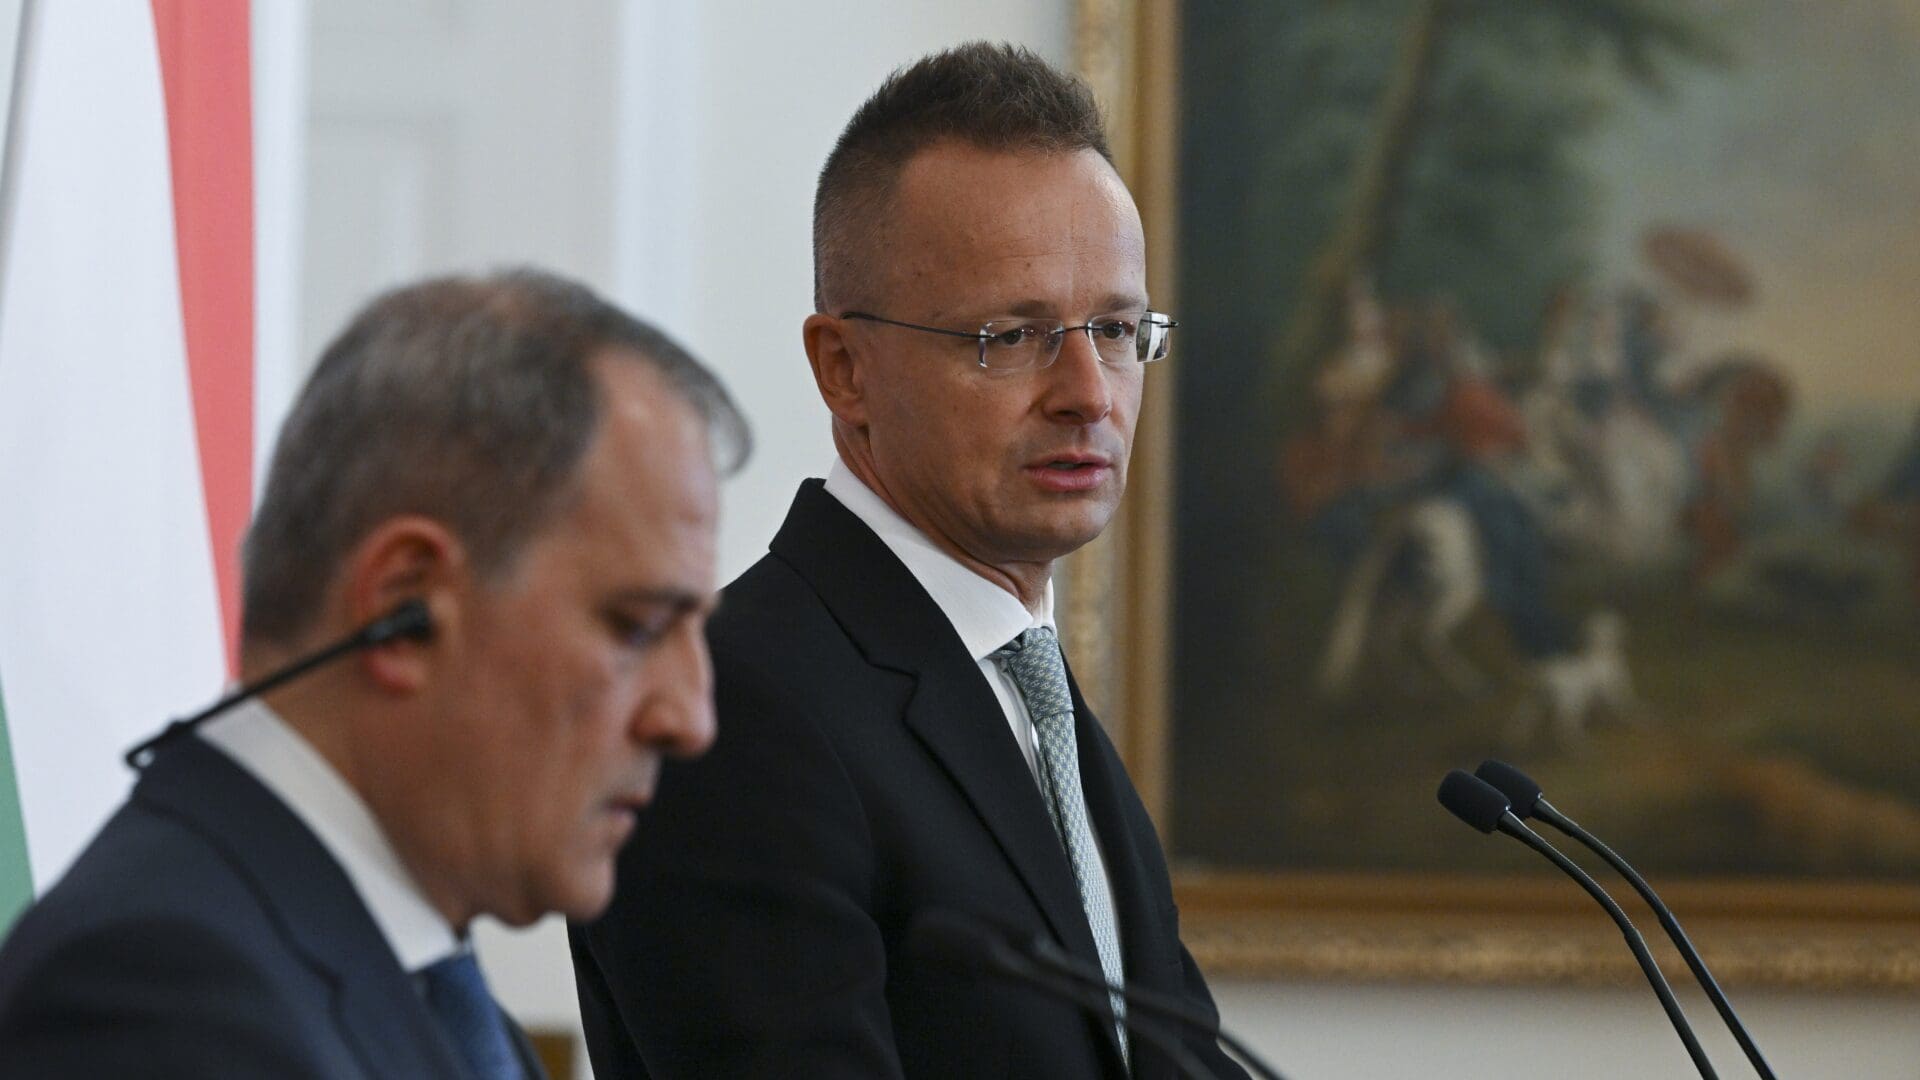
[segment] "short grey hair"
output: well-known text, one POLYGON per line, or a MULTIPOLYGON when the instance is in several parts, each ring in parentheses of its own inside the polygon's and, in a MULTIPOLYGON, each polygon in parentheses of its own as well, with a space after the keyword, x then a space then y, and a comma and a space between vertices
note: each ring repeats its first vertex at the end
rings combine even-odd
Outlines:
POLYGON ((448 525, 483 576, 503 572, 531 537, 557 512, 597 431, 602 394, 589 362, 606 353, 647 365, 705 420, 718 471, 729 474, 743 464, 752 447, 748 425, 717 378, 671 338, 574 282, 538 270, 516 269, 482 277, 444 277, 397 288, 371 301, 324 351, 283 426, 259 509, 245 539, 242 640, 292 643, 318 614, 326 586, 351 548, 383 520, 412 512, 448 525))
POLYGON ((1066 153, 1092 149, 1112 164, 1102 113, 1085 81, 1058 70, 1025 47, 974 41, 927 57, 894 72, 854 114, 830 154, 819 177, 814 206, 813 235, 816 310, 827 313, 828 303, 871 303, 873 266, 882 262, 877 222, 887 209, 900 174, 913 157, 939 141, 952 140, 990 151, 1066 153))

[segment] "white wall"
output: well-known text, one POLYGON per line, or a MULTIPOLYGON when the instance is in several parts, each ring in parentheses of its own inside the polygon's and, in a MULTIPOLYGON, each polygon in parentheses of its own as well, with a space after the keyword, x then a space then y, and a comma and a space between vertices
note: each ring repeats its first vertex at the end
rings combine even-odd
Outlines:
MULTIPOLYGON (((1694 1076, 1690 1061, 1651 991, 1644 986, 1620 990, 1215 981, 1214 989, 1226 1021, 1292 1080, 1375 1080, 1410 1077, 1438 1080, 1614 1080, 1625 1077, 1694 1076)), ((1777 1075, 1802 1080, 1908 1080, 1920 1074, 1920 1032, 1911 998, 1750 991, 1734 987, 1728 997, 1777 1075)), ((1720 1075, 1729 1079, 1754 1075, 1704 996, 1676 984, 1676 995, 1720 1075)))
MULTIPOLYGON (((327 0, 312 5, 302 369, 372 292, 421 275, 530 262, 604 286, 610 266, 616 54, 613 43, 619 0, 565 0, 544 6, 509 0, 327 0)), ((286 0, 255 0, 270 7, 286 0)))

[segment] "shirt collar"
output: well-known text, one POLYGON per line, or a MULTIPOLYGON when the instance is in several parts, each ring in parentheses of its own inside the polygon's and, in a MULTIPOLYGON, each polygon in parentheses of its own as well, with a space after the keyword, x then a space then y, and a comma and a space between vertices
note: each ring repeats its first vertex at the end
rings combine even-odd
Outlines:
POLYGON ((415 971, 454 953, 462 946, 458 934, 427 900, 363 799, 317 750, 258 698, 244 702, 201 729, 201 736, 251 773, 302 821, 341 866, 405 971, 415 971))
POLYGON ((825 482, 825 490, 869 527, 905 566, 953 626, 974 660, 983 660, 1029 628, 1038 626, 1055 627, 1053 586, 1051 580, 1044 586, 1039 613, 1030 612, 1016 596, 960 563, 892 509, 836 456, 825 482))

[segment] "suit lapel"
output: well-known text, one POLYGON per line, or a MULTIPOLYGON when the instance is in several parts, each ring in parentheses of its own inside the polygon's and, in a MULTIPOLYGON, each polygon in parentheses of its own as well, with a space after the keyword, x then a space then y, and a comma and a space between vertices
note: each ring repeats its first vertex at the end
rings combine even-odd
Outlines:
POLYGON ((1027 887, 1060 943, 1098 967, 1098 954, 1070 865, 1033 778, 1006 724, 998 700, 969 659, 967 683, 946 673, 931 673, 920 682, 904 719, 960 787, 1027 887))
POLYGON ((133 799, 178 819, 207 837, 254 886, 296 952, 333 987, 334 1021, 373 1076, 460 1078, 464 1071, 343 870, 308 828, 252 775, 197 737, 177 739, 145 769, 133 799))
POLYGON ((915 689, 903 719, 963 793, 1016 872, 1062 945, 1097 966, 1099 957, 1080 901, 1073 873, 1039 793, 990 686, 943 613, 886 545, 816 480, 805 482, 770 549, 808 582, 872 665, 913 677, 915 689))
POLYGON ((1149 971, 1163 957, 1154 933, 1160 906, 1151 894, 1137 847, 1142 840, 1132 833, 1123 811, 1127 780, 1111 745, 1069 673, 1069 681, 1076 714, 1076 734, 1083 786, 1090 816, 1099 835, 1115 907, 1122 924, 1123 950, 1130 981, 1135 971, 1149 971))
MULTIPOLYGON (((1088 813, 1099 836, 1114 906, 1120 925, 1127 984, 1176 994, 1181 987, 1159 977, 1164 970, 1166 942, 1159 940, 1160 913, 1157 898, 1153 896, 1138 846, 1147 841, 1130 830, 1123 808, 1131 786, 1110 743, 1069 671, 1069 682, 1076 718, 1076 740, 1088 813)), ((1143 1053, 1139 1039, 1131 1038, 1134 1080, 1142 1080, 1171 1075, 1171 1065, 1155 1053, 1143 1053)))

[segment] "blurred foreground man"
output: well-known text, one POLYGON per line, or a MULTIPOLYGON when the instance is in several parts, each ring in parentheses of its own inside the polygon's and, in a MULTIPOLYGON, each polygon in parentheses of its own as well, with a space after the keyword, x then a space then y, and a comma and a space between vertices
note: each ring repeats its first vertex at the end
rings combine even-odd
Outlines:
MULTIPOLYGON (((604 1078, 778 1077, 1161 1078, 1174 1072, 1166 1057, 1125 1036, 1104 993, 1098 1014, 1023 987, 976 981, 904 947, 917 914, 950 908, 1053 942, 1118 983, 1179 995, 1211 1013, 1205 984, 1182 945, 1159 842, 1113 748, 1065 670, 1054 633, 1052 563, 1100 534, 1121 499, 1146 362, 1162 356, 1172 320, 1149 311, 1141 220, 1109 160, 1099 115, 1086 88, 1023 50, 971 44, 899 71, 855 115, 822 171, 815 209, 816 306, 803 335, 840 457, 826 480, 804 483, 768 555, 730 586, 710 632, 723 737, 708 759, 668 769, 660 803, 621 860, 618 898, 604 919, 574 931, 576 972, 596 1074, 604 1078)), ((1244 1076, 1206 1039, 1188 1048, 1224 1076, 1244 1076)))
POLYGON ((541 1074, 524 1040, 492 1000, 466 941, 471 922, 483 913, 519 926, 552 911, 587 919, 605 908, 614 886, 614 856, 653 794, 662 756, 697 756, 715 737, 704 621, 712 606, 717 474, 745 454, 745 429, 717 381, 677 345, 577 285, 527 271, 485 279, 434 280, 377 299, 325 352, 287 422, 246 551, 241 677, 252 681, 419 599, 430 614, 431 632, 363 649, 158 745, 130 797, 63 879, 20 920, 0 954, 0 1074, 10 1077, 532 1078, 541 1074))

